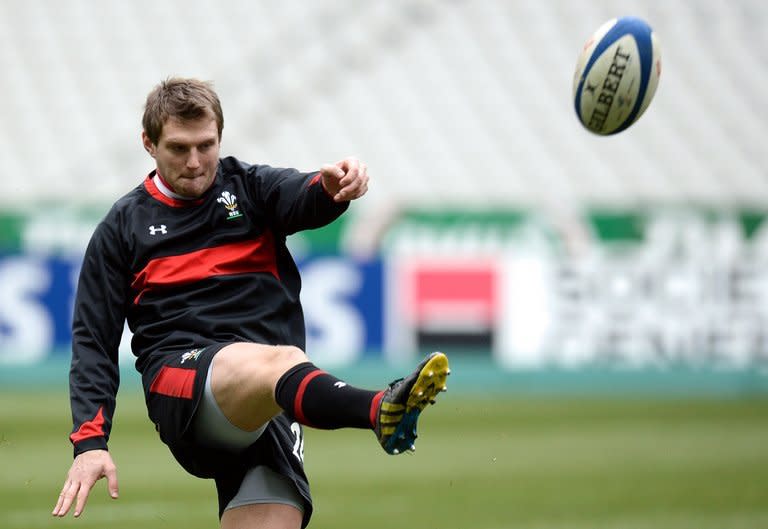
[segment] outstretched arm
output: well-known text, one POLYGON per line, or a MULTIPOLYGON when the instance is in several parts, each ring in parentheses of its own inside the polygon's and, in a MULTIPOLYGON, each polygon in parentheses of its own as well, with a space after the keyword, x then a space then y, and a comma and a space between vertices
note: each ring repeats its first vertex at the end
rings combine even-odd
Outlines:
POLYGON ((78 455, 74 460, 56 504, 52 512, 53 516, 64 517, 68 512, 75 501, 74 517, 78 517, 85 507, 91 490, 96 482, 106 476, 110 497, 118 499, 118 490, 117 469, 108 451, 104 450, 91 450, 78 455))
POLYGON ((335 163, 323 165, 319 171, 303 173, 295 169, 275 168, 266 165, 250 166, 248 182, 252 193, 251 198, 264 213, 269 220, 272 228, 284 235, 290 235, 299 231, 323 227, 337 219, 349 206, 351 201, 363 196, 368 190, 369 178, 366 165, 355 158, 349 157, 335 163))

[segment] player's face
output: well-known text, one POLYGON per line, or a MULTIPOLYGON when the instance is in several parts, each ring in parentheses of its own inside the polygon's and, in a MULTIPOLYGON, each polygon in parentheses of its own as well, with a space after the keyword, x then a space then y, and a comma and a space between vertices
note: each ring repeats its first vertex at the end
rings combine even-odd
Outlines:
POLYGON ((176 118, 170 118, 164 123, 161 135, 156 146, 151 142, 144 132, 142 136, 145 148, 156 161, 158 171, 167 184, 179 195, 190 198, 199 197, 211 186, 215 177, 218 163, 220 147, 217 124, 213 117, 206 117, 199 120, 180 120, 176 118))

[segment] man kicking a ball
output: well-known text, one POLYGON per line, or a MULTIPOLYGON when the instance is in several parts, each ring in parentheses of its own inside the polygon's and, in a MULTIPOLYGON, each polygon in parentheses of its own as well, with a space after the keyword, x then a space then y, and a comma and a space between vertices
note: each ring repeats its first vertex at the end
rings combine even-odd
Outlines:
POLYGON ((118 348, 125 320, 133 333, 132 348, 142 380, 149 417, 179 463, 191 474, 216 480, 221 528, 260 527, 294 529, 307 526, 313 507, 304 470, 302 425, 323 429, 371 428, 386 453, 395 454, 414 449, 419 414, 444 389, 449 370, 447 357, 433 352, 411 374, 379 392, 349 386, 312 364, 305 352, 305 327, 299 298, 300 276, 285 243, 289 234, 330 224, 368 190, 367 166, 349 157, 312 173, 248 164, 231 157, 219 158, 224 117, 218 97, 210 85, 199 80, 172 78, 161 83, 148 95, 143 118, 142 144, 157 166, 137 187, 116 202, 96 229, 84 256, 74 310, 70 396, 74 426, 71 435, 75 457, 52 515, 65 516, 74 504, 74 517, 82 513, 94 483, 105 476, 111 497, 118 497, 117 470, 107 449, 119 380, 118 348))

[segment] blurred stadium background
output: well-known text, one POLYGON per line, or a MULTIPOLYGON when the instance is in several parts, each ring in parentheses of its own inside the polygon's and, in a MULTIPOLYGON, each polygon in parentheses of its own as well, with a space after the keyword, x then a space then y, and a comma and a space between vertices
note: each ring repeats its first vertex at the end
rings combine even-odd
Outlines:
POLYGON ((121 473, 122 499, 110 506, 100 485, 82 520, 52 521, 47 516, 68 466, 69 413, 66 392, 70 313, 80 259, 92 229, 114 200, 138 183, 153 166, 140 145, 140 119, 145 95, 159 80, 175 74, 213 80, 223 101, 225 122, 222 152, 252 162, 310 170, 351 153, 368 162, 372 189, 341 221, 326 229, 297 235, 290 241, 303 272, 310 355, 358 384, 384 384, 429 349, 444 349, 453 359, 452 390, 424 423, 417 456, 397 459, 372 454, 375 447, 361 432, 311 432, 306 450, 318 504, 314 527, 569 528, 768 528, 768 149, 768 4, 761 0, 593 0, 444 0, 188 1, 0 0, 0 361, 0 527, 17 529, 44 527, 214 527, 215 507, 211 485, 188 477, 173 464, 145 418, 128 350, 112 445, 121 473), (655 100, 637 125, 615 137, 593 137, 578 124, 571 103, 571 78, 580 46, 603 21, 624 14, 646 18, 661 39, 663 70, 655 100))

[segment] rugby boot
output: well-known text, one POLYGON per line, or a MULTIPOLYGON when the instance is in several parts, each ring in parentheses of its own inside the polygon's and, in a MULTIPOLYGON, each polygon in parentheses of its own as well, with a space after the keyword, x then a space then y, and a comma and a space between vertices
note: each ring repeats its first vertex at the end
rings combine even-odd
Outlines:
POLYGON ((379 405, 374 431, 382 447, 388 454, 395 455, 409 450, 414 452, 417 435, 417 423, 419 416, 428 404, 434 404, 437 394, 447 390, 446 379, 450 372, 448 358, 441 352, 433 352, 424 359, 411 374, 406 377, 393 381, 383 393, 379 405))

